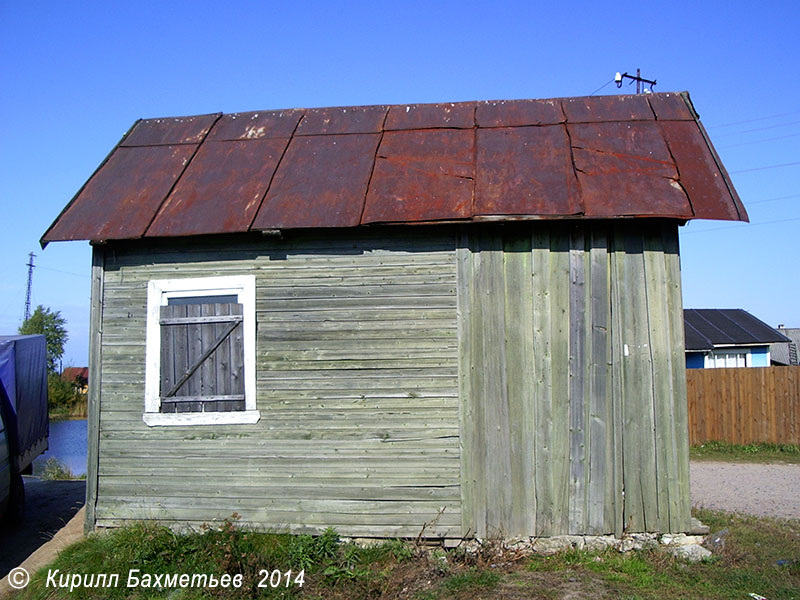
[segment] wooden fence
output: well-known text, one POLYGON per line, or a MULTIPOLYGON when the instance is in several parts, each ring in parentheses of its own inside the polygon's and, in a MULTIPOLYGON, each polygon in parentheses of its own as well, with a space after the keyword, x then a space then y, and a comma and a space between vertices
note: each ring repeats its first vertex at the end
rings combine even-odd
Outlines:
POLYGON ((740 444, 763 442, 800 444, 800 367, 790 367, 702 369, 687 369, 687 386, 689 431, 690 443, 697 444, 712 440, 718 440, 740 444))

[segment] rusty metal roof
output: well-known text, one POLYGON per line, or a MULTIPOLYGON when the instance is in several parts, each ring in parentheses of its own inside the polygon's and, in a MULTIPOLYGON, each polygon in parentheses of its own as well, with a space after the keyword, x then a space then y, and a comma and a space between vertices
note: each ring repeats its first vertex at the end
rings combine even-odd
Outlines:
POLYGON ((648 217, 694 219, 748 220, 747 214, 686 93, 662 93, 646 95, 284 110, 137 121, 42 237, 42 242, 83 239, 94 241, 199 235, 296 228, 350 227, 386 223, 414 224, 532 219, 648 217))

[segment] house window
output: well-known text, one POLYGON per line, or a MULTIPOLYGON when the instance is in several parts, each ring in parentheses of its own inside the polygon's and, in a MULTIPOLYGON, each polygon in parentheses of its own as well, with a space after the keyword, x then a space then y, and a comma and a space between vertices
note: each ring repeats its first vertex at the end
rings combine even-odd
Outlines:
POLYGON ((256 409, 255 366, 255 279, 253 275, 183 279, 152 280, 148 283, 144 420, 149 426, 254 423, 261 417, 256 409))
POLYGON ((748 350, 736 350, 731 349, 727 350, 716 350, 706 356, 706 368, 733 368, 750 366, 750 354, 748 350))

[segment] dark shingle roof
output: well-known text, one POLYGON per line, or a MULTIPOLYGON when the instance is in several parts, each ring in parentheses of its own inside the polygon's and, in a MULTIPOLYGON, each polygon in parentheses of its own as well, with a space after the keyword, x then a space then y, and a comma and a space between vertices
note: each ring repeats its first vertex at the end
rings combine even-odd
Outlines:
POLYGON ((653 218, 747 220, 747 215, 685 92, 643 95, 286 110, 139 120, 125 136, 42 237, 42 242, 85 239, 94 241, 198 235, 297 228, 348 227, 386 223, 408 224, 535 219, 648 217, 653 218))
POLYGON ((739 309, 684 309, 686 351, 694 351, 711 350, 716 346, 766 344, 774 342, 785 342, 789 340, 776 330, 746 311, 739 309))

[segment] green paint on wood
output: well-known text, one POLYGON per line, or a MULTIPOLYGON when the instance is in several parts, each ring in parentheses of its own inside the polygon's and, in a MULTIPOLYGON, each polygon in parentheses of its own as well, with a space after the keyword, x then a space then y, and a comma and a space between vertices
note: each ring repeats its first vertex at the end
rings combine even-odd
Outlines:
POLYGON ((480 537, 502 531, 507 535, 620 534, 625 530, 685 530, 687 526, 685 456, 676 431, 685 429, 685 415, 674 408, 685 401, 685 394, 677 384, 682 374, 675 347, 678 331, 679 273, 664 240, 676 240, 675 225, 586 224, 570 226, 537 223, 512 227, 465 229, 470 239, 468 255, 461 255, 461 274, 472 278, 460 282, 459 292, 470 300, 461 302, 460 325, 468 359, 462 358, 462 416, 463 472, 471 474, 461 495, 470 498, 469 518, 480 537), (511 472, 511 492, 497 477, 511 472), (503 262, 498 261, 498 237, 502 238, 503 262))

